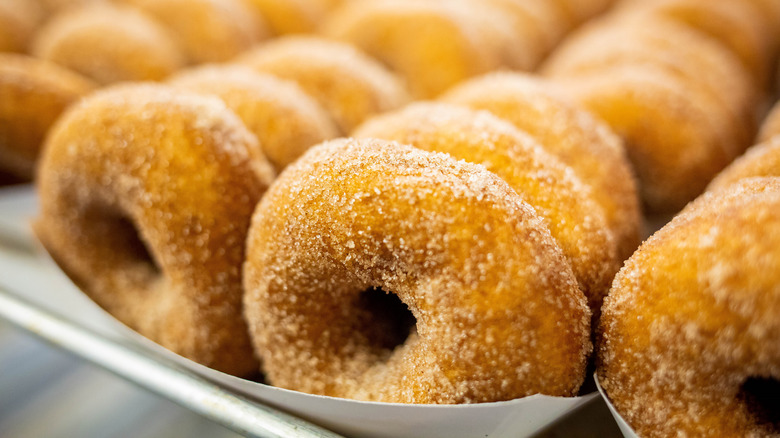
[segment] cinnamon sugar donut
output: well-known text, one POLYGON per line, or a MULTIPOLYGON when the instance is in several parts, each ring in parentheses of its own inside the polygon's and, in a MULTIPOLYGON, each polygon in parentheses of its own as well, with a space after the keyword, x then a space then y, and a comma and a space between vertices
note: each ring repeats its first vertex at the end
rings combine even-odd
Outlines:
POLYGON ((56 262, 89 297, 125 324, 179 355, 224 372, 242 376, 257 369, 241 307, 241 266, 244 256, 244 243, 252 211, 274 175, 269 165, 261 160, 256 139, 218 98, 173 91, 163 86, 127 85, 96 93, 65 114, 55 126, 45 148, 38 181, 41 209, 36 234, 56 262))
POLYGON ((711 38, 733 52, 761 85, 766 84, 770 70, 770 63, 773 46, 772 39, 776 37, 767 28, 765 19, 750 1, 712 1, 690 0, 655 0, 648 2, 631 2, 624 12, 628 14, 637 13, 640 18, 636 25, 642 25, 647 22, 659 18, 683 23, 711 38))
POLYGON ((183 54, 166 29, 145 15, 130 7, 98 4, 93 6, 81 8, 58 15, 46 24, 39 32, 33 44, 33 53, 38 57, 49 60, 84 75, 103 85, 123 81, 161 80, 182 67, 185 61, 183 54))
POLYGON ((310 146, 337 136, 338 130, 326 111, 312 98, 294 83, 238 66, 207 66, 183 72, 172 78, 169 82, 173 86, 199 93, 212 94, 220 98, 241 118, 252 133, 258 138, 261 148, 278 173, 305 152, 310 146))
POLYGON ((747 152, 732 163, 717 176, 708 187, 709 191, 725 188, 743 179, 754 177, 775 176, 780 177, 780 135, 761 144, 752 147, 747 152))
POLYGON ((36 2, 28 0, 0 0, 0 52, 17 52, 22 53, 27 51, 29 43, 43 18, 43 10, 36 2))
POLYGON ((724 112, 728 112, 741 142, 749 144, 752 139, 757 121, 756 109, 764 88, 758 86, 750 73, 733 53, 712 39, 680 23, 662 20, 647 20, 640 22, 626 19, 618 20, 613 19, 596 22, 582 28, 564 42, 546 61, 542 71, 545 76, 555 78, 576 78, 579 74, 600 73, 617 66, 626 65, 646 65, 656 68, 661 68, 679 78, 688 87, 697 88, 708 94, 724 112))
POLYGON ((185 52, 191 63, 222 62, 230 59, 266 38, 268 34, 265 22, 244 0, 122 0, 137 7, 167 26, 185 52))
POLYGON ((763 122, 758 137, 758 142, 762 142, 767 141, 780 134, 780 101, 774 105, 774 106, 763 122))
POLYGON ((251 224, 245 273, 245 311, 257 353, 262 355, 267 378, 275 385, 304 392, 364 400, 409 403, 471 403, 504 400, 538 393, 562 396, 574 395, 582 382, 589 348, 589 310, 569 266, 546 227, 531 208, 503 181, 480 166, 456 161, 448 156, 378 140, 337 140, 313 148, 281 175, 259 204, 251 224), (415 331, 386 313, 389 299, 397 299, 396 308, 411 312, 408 323, 417 325, 415 331))
POLYGON ((674 74, 650 65, 625 65, 612 68, 604 72, 578 76, 565 84, 572 97, 603 120, 624 140, 627 152, 639 180, 643 200, 649 211, 658 213, 678 210, 704 190, 709 181, 744 149, 727 113, 707 94, 698 89, 688 87, 674 74))
POLYGON ((265 20, 271 32, 277 35, 296 33, 309 33, 315 31, 326 16, 332 6, 328 0, 246 0, 265 20))
POLYGON ((518 73, 494 73, 462 83, 441 97, 443 101, 486 110, 510 122, 522 131, 528 133, 547 151, 572 168, 581 181, 591 187, 592 195, 604 212, 607 223, 615 238, 621 260, 627 258, 639 244, 641 221, 636 184, 620 140, 602 123, 569 101, 544 81, 518 73))
POLYGON ((44 138, 49 128, 65 108, 94 88, 95 84, 79 75, 49 62, 21 55, 0 52, 0 171, 10 173, 22 179, 29 180, 33 178, 35 165, 44 138))
POLYGON ((467 3, 437 0, 376 0, 372 1, 348 3, 330 16, 324 28, 326 35, 352 43, 385 64, 405 78, 413 95, 418 98, 433 98, 453 85, 467 78, 496 69, 505 61, 503 39, 498 34, 509 23, 493 22, 491 26, 479 17, 485 17, 483 8, 471 6, 467 3))
POLYGON ((756 178, 743 181, 725 191, 706 194, 643 244, 617 276, 603 309, 600 330, 598 374, 600 383, 619 412, 639 435, 645 437, 687 436, 710 437, 777 436, 780 432, 776 398, 780 380, 780 318, 780 215, 780 178, 756 178))
POLYGON ((343 133, 347 133, 364 120, 375 114, 397 108, 408 101, 409 97, 401 81, 379 63, 347 44, 316 37, 297 36, 280 38, 246 53, 237 59, 237 63, 246 65, 257 71, 270 74, 296 82, 305 91, 317 100, 331 115, 343 133))
POLYGON ((356 137, 370 137, 395 141, 433 152, 442 152, 471 163, 480 164, 503 179, 543 218, 570 264, 581 288, 588 299, 591 310, 596 316, 612 280, 620 266, 612 233, 607 229, 603 211, 593 198, 589 188, 578 179, 570 168, 548 153, 529 136, 508 123, 485 111, 477 111, 439 103, 417 103, 399 111, 378 116, 363 125, 352 134, 356 137))

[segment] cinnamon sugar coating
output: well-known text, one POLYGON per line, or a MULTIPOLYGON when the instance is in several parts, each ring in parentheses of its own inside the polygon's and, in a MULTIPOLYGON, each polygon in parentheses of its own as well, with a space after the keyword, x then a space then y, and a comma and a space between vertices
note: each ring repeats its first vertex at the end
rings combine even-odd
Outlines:
MULTIPOLYGON (((377 0, 373 1, 348 3, 330 16, 323 30, 326 35, 349 42, 389 66, 406 80, 413 95, 417 98, 432 98, 459 82, 468 78, 501 67, 505 61, 506 37, 511 37, 511 26, 501 18, 490 20, 484 6, 476 7, 470 6, 467 2, 434 0, 377 0)), ((525 44, 521 39, 514 44, 525 44)))
POLYGON ((773 107, 762 123, 758 138, 758 142, 764 142, 770 140, 775 137, 780 135, 780 101, 773 106, 773 107))
POLYGON ((252 211, 273 176, 272 169, 250 150, 258 148, 254 137, 220 100, 152 85, 124 85, 97 92, 66 113, 54 127, 45 147, 38 183, 41 211, 36 226, 37 235, 51 256, 88 296, 126 325, 176 353, 217 370, 238 375, 250 373, 257 367, 241 311, 241 266, 244 256, 244 243, 252 211))
POLYGON ((325 140, 336 137, 339 131, 328 114, 317 102, 293 82, 256 72, 246 67, 236 66, 206 66, 181 72, 169 80, 170 85, 195 92, 214 95, 222 99, 242 120, 259 141, 261 148, 278 173, 301 155, 310 147, 325 140))
POLYGON ((36 162, 46 133, 57 118, 69 105, 93 89, 97 85, 84 77, 52 63, 23 55, 0 53, 0 172, 7 172, 25 180, 33 179, 36 162))
POLYGON ((640 241, 641 220, 637 186, 620 139, 605 125, 569 100, 545 81, 519 73, 494 73, 465 82, 446 93, 440 100, 488 111, 512 124, 535 139, 545 150, 573 169, 580 180, 591 188, 592 195, 604 212, 607 223, 615 238, 620 259, 625 259, 635 250, 640 241))
POLYGON ((752 147, 742 156, 733 162, 716 177, 707 188, 711 191, 723 189, 734 184, 739 181, 747 178, 756 177, 780 177, 780 137, 774 137, 773 139, 752 147))
POLYGON ((246 65, 259 72, 270 74, 295 82, 326 109, 344 134, 372 115, 400 107, 409 100, 409 96, 402 82, 378 62, 347 44, 312 36, 290 36, 276 39, 244 54, 235 61, 240 64, 246 65))
POLYGON ((269 32, 263 19, 243 0, 121 0, 140 9, 165 25, 171 32, 191 63, 223 62, 232 58, 268 37, 269 32))
POLYGON ((537 393, 573 396, 583 381, 586 359, 590 349, 589 331, 590 311, 571 270, 542 220, 506 183, 482 167, 407 146, 374 139, 348 140, 332 141, 313 148, 281 175, 257 207, 250 231, 245 272, 245 312, 253 340, 270 382, 277 386, 317 394, 376 401, 411 403, 472 403, 511 399, 537 393), (397 348, 386 339, 393 320, 360 304, 363 291, 374 288, 396 295, 416 318, 416 327, 397 348))
POLYGON ((185 62, 184 54, 171 35, 163 26, 133 8, 119 5, 97 4, 80 8, 57 15, 40 30, 33 43, 33 53, 38 57, 52 61, 103 84, 125 81, 161 80, 182 67, 185 62))
POLYGON ((455 158, 482 165, 508 183, 544 220, 569 262, 594 314, 598 313, 604 296, 620 266, 612 233, 607 228, 602 208, 593 199, 590 189, 577 178, 572 170, 546 151, 532 138, 506 122, 485 111, 478 111, 441 103, 417 103, 399 111, 385 114, 370 120, 352 134, 356 137, 370 137, 395 141, 429 151, 447 153, 455 158))
POLYGON ((619 273, 603 308, 600 329, 598 373, 601 384, 620 413, 641 437, 686 436, 717 437, 775 436, 779 433, 776 412, 760 412, 744 385, 751 379, 780 380, 780 292, 780 223, 777 212, 780 207, 780 178, 753 178, 741 182, 724 191, 705 194, 644 243, 619 273))

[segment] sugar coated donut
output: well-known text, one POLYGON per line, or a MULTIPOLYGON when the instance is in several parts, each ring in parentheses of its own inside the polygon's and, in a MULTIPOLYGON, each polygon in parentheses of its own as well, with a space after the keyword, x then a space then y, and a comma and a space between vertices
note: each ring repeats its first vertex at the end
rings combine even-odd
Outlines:
POLYGON ((296 36, 280 38, 248 52, 237 59, 237 63, 246 65, 260 72, 268 73, 295 82, 327 109, 340 128, 345 134, 371 115, 397 108, 408 101, 409 97, 402 82, 379 63, 347 44, 315 37, 296 36))
POLYGON ((95 84, 79 75, 49 62, 21 55, 0 52, 0 171, 8 172, 22 179, 32 179, 37 158, 44 138, 49 128, 66 107, 94 88, 95 84))
POLYGON ((572 35, 546 60, 542 70, 544 75, 551 78, 574 77, 589 73, 600 73, 616 66, 627 65, 647 65, 673 74, 691 88, 697 88, 708 94, 718 107, 728 113, 741 142, 749 144, 754 134, 757 116, 756 111, 763 87, 758 86, 750 73, 732 52, 710 38, 680 23, 663 20, 645 20, 641 22, 619 17, 623 20, 604 20, 587 25, 572 35))
POLYGON ((43 13, 42 9, 35 1, 25 0, 0 0, 0 52, 17 52, 22 53, 27 51, 30 40, 36 31, 43 17, 43 13))
POLYGON ((501 31, 502 23, 495 23, 493 28, 482 26, 480 22, 481 8, 474 8, 460 2, 429 0, 378 0, 374 1, 348 3, 330 16, 324 28, 325 34, 351 43, 378 59, 405 78, 413 95, 418 98, 432 98, 464 79, 498 68, 504 60, 504 47, 496 33, 501 31))
POLYGON ((578 76, 567 83, 566 88, 570 95, 603 120, 624 140, 627 152, 639 180, 643 200, 648 210, 657 213, 678 210, 703 191, 712 178, 740 153, 744 146, 738 143, 738 136, 729 120, 729 114, 718 107, 709 94, 687 86, 674 73, 649 65, 625 65, 612 68, 604 72, 578 76))
POLYGON ((134 5, 166 25, 172 33, 192 63, 220 62, 229 60, 267 37, 268 33, 265 22, 244 0, 122 0, 125 2, 134 5))
POLYGON ((248 0, 249 4, 265 19, 272 33, 279 35, 295 33, 309 33, 315 31, 324 20, 331 7, 329 0, 248 0))
POLYGON ((762 86, 766 83, 770 70, 770 63, 773 46, 771 34, 761 13, 748 1, 711 1, 689 0, 655 0, 648 2, 634 2, 625 8, 627 13, 637 13, 642 17, 640 24, 658 18, 683 23, 718 42, 734 53, 762 86))
POLYGON ((55 261, 88 296, 122 322, 161 345, 185 357, 218 370, 237 375, 250 373, 257 369, 241 307, 241 270, 246 235, 253 209, 272 178, 271 166, 258 160, 256 139, 218 98, 174 91, 166 87, 150 85, 126 85, 98 92, 70 110, 56 124, 44 150, 38 183, 41 209, 35 232, 55 261))
POLYGON ((758 137, 758 141, 761 142, 767 141, 780 134, 780 103, 778 101, 767 116, 762 124, 758 137))
POLYGON ((776 397, 780 382, 780 286, 780 178, 755 178, 744 180, 725 191, 705 194, 643 244, 619 273, 605 302, 601 320, 597 372, 600 383, 617 409, 639 435, 645 437, 689 436, 708 437, 777 436, 780 432, 776 397))
POLYGON ((357 137, 371 137, 395 141, 429 151, 447 153, 455 158, 482 165, 506 181, 545 221, 569 262, 595 316, 598 312, 612 279, 620 266, 612 233, 607 229, 603 211, 593 198, 589 188, 578 179, 570 168, 548 153, 529 136, 508 123, 485 111, 477 111, 441 103, 417 103, 399 111, 378 116, 361 126, 353 135, 357 137))
POLYGON ((593 197, 603 209, 607 223, 615 238, 621 260, 627 258, 639 245, 641 221, 636 184, 620 140, 607 126, 564 97, 544 81, 518 73, 495 73, 468 81, 454 88, 441 97, 443 101, 486 110, 510 122, 523 131, 531 135, 547 151, 572 168, 582 182, 591 187, 593 197))
POLYGON ((121 81, 161 80, 182 67, 185 61, 183 53, 166 29, 147 16, 130 7, 98 4, 57 15, 41 29, 34 42, 32 51, 38 57, 49 60, 84 75, 103 85, 121 81))
POLYGON ((733 184, 743 179, 754 177, 775 176, 780 177, 780 137, 776 137, 763 143, 750 148, 747 152, 732 163, 717 176, 709 185, 708 190, 715 190, 724 188, 733 184))
POLYGON ((267 377, 274 385, 311 393, 364 400, 409 403, 469 403, 505 400, 537 393, 561 396, 574 396, 583 380, 586 360, 590 348, 589 313, 584 295, 578 290, 573 273, 546 227, 533 210, 505 182, 483 168, 442 155, 379 140, 336 140, 313 148, 281 175, 258 206, 250 229, 245 274, 245 312, 256 349, 262 356, 267 377), (406 325, 390 310, 411 311, 406 325))
POLYGON ((338 130, 328 114, 317 102, 293 82, 256 72, 248 68, 239 66, 206 66, 177 74, 168 82, 173 86, 200 93, 213 94, 222 99, 244 122, 249 129, 256 135, 267 158, 278 173, 305 152, 310 146, 337 136, 338 130))

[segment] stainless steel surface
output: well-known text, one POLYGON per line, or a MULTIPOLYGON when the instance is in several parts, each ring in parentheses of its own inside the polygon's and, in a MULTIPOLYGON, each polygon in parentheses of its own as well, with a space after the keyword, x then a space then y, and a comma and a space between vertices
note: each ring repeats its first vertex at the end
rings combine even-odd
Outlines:
POLYGON ((255 437, 338 437, 339 435, 272 408, 257 404, 230 393, 160 357, 153 357, 147 352, 140 352, 133 347, 105 339, 70 322, 39 309, 0 287, 0 317, 17 326, 57 346, 77 355, 149 390, 165 397, 240 434, 255 437))

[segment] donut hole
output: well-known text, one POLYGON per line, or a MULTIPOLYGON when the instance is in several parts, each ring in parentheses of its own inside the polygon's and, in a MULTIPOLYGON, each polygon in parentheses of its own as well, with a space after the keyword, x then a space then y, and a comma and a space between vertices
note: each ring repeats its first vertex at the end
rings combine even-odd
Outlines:
POLYGON ((118 240, 116 250, 122 253, 126 263, 142 268, 153 275, 160 275, 162 271, 145 242, 141 237, 137 228, 131 220, 122 216, 109 218, 110 227, 116 234, 118 240))
POLYGON ((358 307, 363 310, 365 321, 363 333, 367 338, 370 344, 383 350, 391 351, 404 344, 409 337, 416 332, 416 319, 406 304, 401 301, 396 294, 388 292, 380 288, 369 288, 361 293, 358 298, 358 307))
POLYGON ((780 380, 774 378, 760 377, 749 377, 742 385, 738 396, 740 400, 744 402, 757 424, 767 429, 773 434, 780 434, 780 380))

